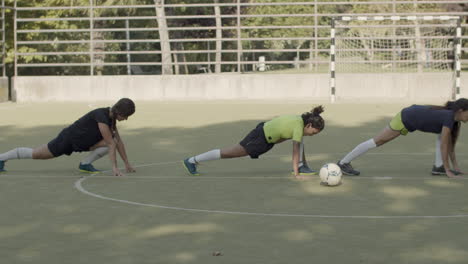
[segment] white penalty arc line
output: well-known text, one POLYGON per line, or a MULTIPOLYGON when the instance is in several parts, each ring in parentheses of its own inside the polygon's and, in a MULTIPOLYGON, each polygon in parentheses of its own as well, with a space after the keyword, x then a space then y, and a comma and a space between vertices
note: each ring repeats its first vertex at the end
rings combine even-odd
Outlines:
POLYGON ((143 203, 113 198, 90 192, 83 188, 82 183, 91 176, 84 178, 80 179, 75 183, 75 187, 81 192, 87 195, 97 198, 110 201, 140 206, 174 210, 194 212, 239 215, 263 216, 282 217, 296 217, 319 218, 344 218, 367 219, 404 219, 427 218, 463 218, 468 217, 466 214, 455 215, 437 216, 438 215, 430 216, 418 216, 414 215, 400 216, 376 216, 342 215, 323 215, 301 214, 273 213, 246 212, 238 211, 213 210, 205 209, 201 209, 178 207, 168 206, 155 204, 143 203))
MULTIPOLYGON (((112 198, 91 192, 82 187, 82 183, 89 178, 97 176, 92 174, 91 176, 83 177, 75 182, 74 187, 84 194, 100 199, 132 205, 156 208, 183 211, 205 213, 215 213, 220 214, 241 215, 260 216, 279 217, 293 217, 316 218, 337 218, 360 219, 401 219, 444 218, 464 218, 468 217, 468 214, 448 215, 444 215, 420 216, 416 215, 396 216, 360 215, 324 215, 302 214, 272 213, 250 212, 236 211, 216 210, 202 209, 178 207, 168 206, 155 204, 143 203, 120 199, 112 198)), ((146 164, 138 166, 139 167, 149 166, 178 163, 176 162, 163 162, 161 163, 146 164)), ((221 179, 222 177, 217 178, 221 179)))

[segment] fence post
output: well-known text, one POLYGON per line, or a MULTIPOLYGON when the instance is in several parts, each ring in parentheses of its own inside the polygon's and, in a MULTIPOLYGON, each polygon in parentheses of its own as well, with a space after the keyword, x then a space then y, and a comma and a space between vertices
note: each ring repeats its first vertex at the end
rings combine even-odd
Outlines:
POLYGON ((331 36, 330 55, 331 60, 330 63, 330 70, 331 74, 330 83, 331 103, 335 102, 335 80, 336 82, 335 75, 335 18, 331 18, 331 36))
POLYGON ((6 49, 5 48, 6 37, 5 36, 5 22, 6 24, 5 17, 5 0, 2 0, 2 76, 5 77, 6 75, 6 70, 5 57, 6 59, 5 53, 6 49))
POLYGON ((89 20, 90 38, 90 45, 89 43, 90 51, 90 75, 93 76, 94 74, 94 17, 93 0, 89 0, 90 6, 89 14, 90 22, 89 20))
POLYGON ((129 39, 130 41, 129 24, 129 20, 127 19, 125 20, 126 30, 126 41, 127 39, 126 45, 127 55, 126 53, 127 61, 127 75, 131 75, 131 64, 130 66, 131 60, 131 56, 129 52, 130 50, 131 49, 129 39))
POLYGON ((242 49, 241 32, 241 21, 240 16, 241 12, 240 10, 241 6, 240 4, 240 0, 237 0, 237 65, 238 73, 240 73, 242 72, 241 67, 241 57, 242 57, 241 53, 242 49))
POLYGON ((454 54, 455 74, 455 85, 454 90, 455 94, 454 95, 454 99, 459 99, 460 97, 460 82, 461 62, 460 60, 461 58, 461 18, 460 16, 457 21, 456 34, 454 44, 455 50, 454 54))
POLYGON ((14 17, 14 33, 13 31, 14 39, 14 75, 15 77, 18 76, 17 57, 17 50, 18 52, 17 45, 17 1, 15 0, 14 3, 14 11, 13 9, 14 17))

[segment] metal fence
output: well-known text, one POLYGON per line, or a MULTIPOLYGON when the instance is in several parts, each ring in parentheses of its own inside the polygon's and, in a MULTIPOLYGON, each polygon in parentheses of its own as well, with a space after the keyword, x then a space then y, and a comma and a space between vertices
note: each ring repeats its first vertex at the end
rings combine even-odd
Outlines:
POLYGON ((5 72, 6 70, 5 66, 6 44, 5 46, 6 41, 5 26, 5 11, 6 9, 5 4, 5 0, 1 0, 1 6, 0 25, 0 35, 1 33, 0 41, 1 39, 0 47, 2 54, 0 63, 1 71, 2 76, 6 76, 5 72))
MULTIPOLYGON (((100 6, 90 0, 88 6, 61 6, 57 7, 43 6, 39 7, 27 6, 27 1, 15 1, 14 11, 15 27, 15 75, 103 75, 182 74, 235 72, 239 73, 262 72, 324 73, 329 71, 330 55, 330 18, 342 16, 415 15, 450 15, 463 17, 461 42, 468 40, 467 10, 443 12, 440 7, 451 4, 465 4, 467 1, 444 0, 422 1, 411 0, 367 1, 326 1, 254 3, 237 0, 226 2, 215 0, 210 3, 184 4, 172 4, 168 1, 144 0, 138 5, 100 6), (420 5, 429 5, 431 11, 417 12, 420 5), (364 13, 359 11, 362 6, 370 7, 364 13), (283 10, 295 10, 287 13, 283 10)), ((462 69, 468 70, 468 49, 462 45, 462 69)))

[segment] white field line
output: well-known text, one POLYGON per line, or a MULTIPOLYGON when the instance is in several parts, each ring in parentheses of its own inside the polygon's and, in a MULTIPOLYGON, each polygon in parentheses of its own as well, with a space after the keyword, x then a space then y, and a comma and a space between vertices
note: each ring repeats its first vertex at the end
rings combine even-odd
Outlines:
MULTIPOLYGON (((98 177, 100 176, 91 175, 93 176, 83 177, 76 181, 74 185, 76 189, 86 195, 105 200, 127 204, 132 205, 165 209, 203 213, 214 213, 221 214, 242 215, 275 217, 293 217, 316 218, 339 218, 362 219, 410 219, 433 218, 464 218, 468 217, 468 214, 440 215, 403 215, 399 216, 391 215, 332 215, 310 214, 299 214, 277 213, 250 212, 209 209, 186 208, 182 207, 176 207, 164 205, 137 202, 109 197, 91 192, 85 189, 82 185, 83 182, 91 178, 98 177)), ((360 177, 360 178, 383 179, 387 180, 389 177, 360 177)), ((151 165, 178 163, 176 162, 165 162, 163 163, 155 163, 151 165)), ((186 179, 199 179, 203 177, 197 177, 187 176, 186 179)), ((214 179, 219 180, 227 177, 209 177, 209 179, 214 179)), ((275 177, 260 177, 263 179, 270 179, 275 177)), ((288 179, 285 177, 277 177, 275 178, 284 179, 288 179)), ((163 179, 162 177, 151 177, 157 179, 163 179)), ((142 166, 150 166, 147 164, 143 164, 142 166)), ((106 176, 110 178, 115 176, 106 176)), ((238 179, 238 177, 229 177, 234 178, 238 179)), ((252 177, 243 177, 248 178, 252 179, 252 177)), ((171 179, 179 179, 175 177, 171 179)), ((353 177, 354 179, 359 177, 353 177)))

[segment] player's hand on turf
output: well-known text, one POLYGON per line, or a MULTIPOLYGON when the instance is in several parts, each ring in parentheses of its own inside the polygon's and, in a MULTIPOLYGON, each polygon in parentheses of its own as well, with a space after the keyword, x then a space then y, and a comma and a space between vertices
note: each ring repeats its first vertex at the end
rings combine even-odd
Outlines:
POLYGON ((454 170, 457 175, 461 175, 466 174, 462 171, 461 171, 459 167, 455 167, 454 170))
POLYGON ((113 168, 113 176, 124 176, 118 168, 113 168))
POLYGON ((126 172, 129 173, 133 173, 137 171, 129 164, 127 164, 126 167, 126 172))
POLYGON ((307 178, 307 176, 299 175, 295 175, 295 178, 298 180, 306 180, 307 178))
POLYGON ((462 178, 464 177, 460 175, 460 176, 455 175, 454 173, 449 170, 447 171, 446 172, 447 176, 450 178, 462 178))

